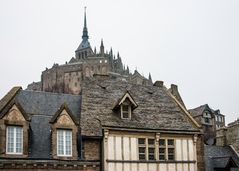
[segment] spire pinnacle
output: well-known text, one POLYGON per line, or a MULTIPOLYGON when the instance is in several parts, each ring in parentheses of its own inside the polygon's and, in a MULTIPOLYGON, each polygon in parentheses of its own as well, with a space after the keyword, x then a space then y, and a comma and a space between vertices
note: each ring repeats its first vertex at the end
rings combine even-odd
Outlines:
POLYGON ((104 47, 103 43, 103 39, 101 39, 101 47, 104 47))
POLYGON ((84 25, 82 38, 84 42, 85 41, 88 40, 89 36, 88 35, 87 23, 86 16, 86 6, 84 9, 84 25))
POLYGON ((84 7, 84 27, 87 28, 86 15, 86 7, 84 7))
POLYGON ((104 48, 103 39, 101 39, 100 51, 101 55, 104 55, 104 48))
POLYGON ((149 77, 148 78, 151 83, 152 83, 152 80, 151 73, 149 73, 149 77))

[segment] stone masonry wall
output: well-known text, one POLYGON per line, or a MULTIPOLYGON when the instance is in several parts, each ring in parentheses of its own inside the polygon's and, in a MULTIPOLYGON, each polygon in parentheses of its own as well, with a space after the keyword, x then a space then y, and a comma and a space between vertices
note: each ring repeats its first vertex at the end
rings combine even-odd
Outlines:
POLYGON ((87 160, 100 160, 100 141, 98 140, 85 140, 83 141, 84 145, 84 159, 87 160))
POLYGON ((239 120, 238 120, 234 122, 233 123, 228 125, 227 129, 226 140, 227 138, 227 143, 228 145, 232 145, 239 154, 239 120))
POLYGON ((198 171, 205 171, 205 167, 204 156, 204 137, 203 135, 199 135, 198 137, 196 147, 197 145, 197 165, 198 171))

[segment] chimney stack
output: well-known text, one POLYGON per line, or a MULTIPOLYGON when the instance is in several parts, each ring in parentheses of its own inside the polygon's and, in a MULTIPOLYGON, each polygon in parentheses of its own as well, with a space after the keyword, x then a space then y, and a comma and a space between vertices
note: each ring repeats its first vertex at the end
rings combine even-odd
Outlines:
POLYGON ((164 82, 162 81, 156 81, 153 85, 157 87, 158 87, 162 88, 164 84, 164 82))

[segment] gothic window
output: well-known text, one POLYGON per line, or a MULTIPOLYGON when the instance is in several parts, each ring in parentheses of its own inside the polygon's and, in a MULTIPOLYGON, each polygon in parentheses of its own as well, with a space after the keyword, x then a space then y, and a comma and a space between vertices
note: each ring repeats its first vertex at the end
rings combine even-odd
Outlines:
POLYGON ((60 156, 72 156, 72 131, 70 130, 66 130, 61 129, 57 130, 57 155, 60 156))
POLYGON ((7 134, 6 141, 7 139, 6 146, 6 150, 7 154, 22 154, 23 152, 23 128, 19 126, 7 126, 7 134))

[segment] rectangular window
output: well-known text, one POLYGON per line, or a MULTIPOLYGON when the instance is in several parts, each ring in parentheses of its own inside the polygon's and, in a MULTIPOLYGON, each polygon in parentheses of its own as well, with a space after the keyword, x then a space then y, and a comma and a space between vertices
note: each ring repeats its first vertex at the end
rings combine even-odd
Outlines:
POLYGON ((72 131, 70 130, 63 130, 59 129, 58 131, 57 129, 57 155, 60 156, 72 156, 72 131))
POLYGON ((174 160, 174 150, 175 152, 174 147, 174 139, 169 139, 167 140, 168 142, 168 147, 167 145, 168 153, 168 160, 174 160))
POLYGON ((23 131, 22 127, 18 126, 7 126, 7 135, 6 140, 7 138, 6 149, 6 153, 9 154, 22 154, 23 152, 23 131))
POLYGON ((155 140, 153 139, 148 139, 148 160, 155 160, 155 140))
POLYGON ((131 116, 131 106, 129 105, 121 105, 121 115, 122 119, 129 119, 131 116))
POLYGON ((155 160, 155 141, 154 139, 146 138, 139 138, 138 141, 138 148, 139 156, 139 160, 155 160))
POLYGON ((165 139, 159 139, 159 160, 165 160, 166 158, 165 153, 166 155, 166 150, 165 139))
POLYGON ((138 141, 138 146, 139 156, 139 160, 146 160, 146 139, 144 138, 139 138, 138 141))
POLYGON ((159 139, 159 160, 175 160, 175 150, 174 139, 159 139))
POLYGON ((210 119, 208 118, 204 118, 205 122, 206 123, 210 123, 210 119))

